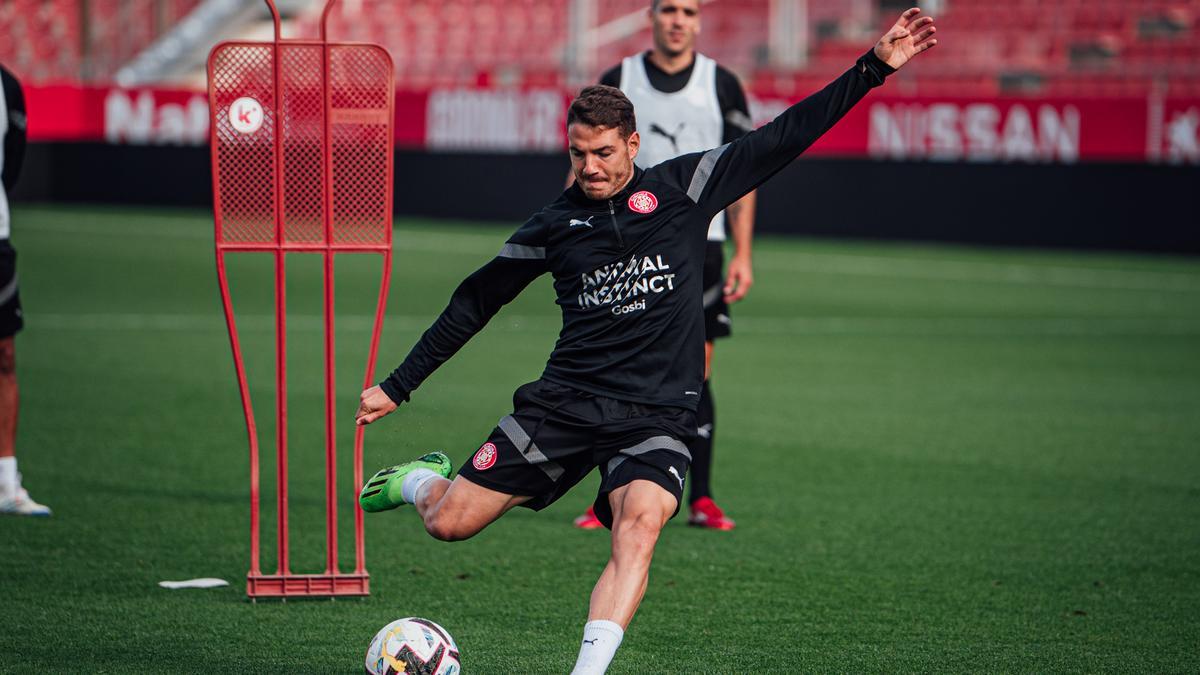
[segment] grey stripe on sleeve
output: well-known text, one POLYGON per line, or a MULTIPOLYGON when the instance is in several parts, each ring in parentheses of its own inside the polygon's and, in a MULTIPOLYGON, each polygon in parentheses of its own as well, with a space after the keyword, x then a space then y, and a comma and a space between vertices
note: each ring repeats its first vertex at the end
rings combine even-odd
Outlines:
POLYGON ((739 110, 730 110, 725 116, 725 121, 738 129, 748 132, 754 130, 753 122, 749 115, 739 110))
POLYGON ((498 254, 498 257, 514 259, 528 259, 532 260, 545 259, 546 255, 544 247, 536 247, 518 244, 506 243, 498 254))
POLYGON ((698 165, 688 189, 687 195, 694 203, 698 202, 717 162, 724 151, 728 148, 730 144, 725 144, 704 154, 698 165))
POLYGON ((556 481, 564 474, 564 469, 558 464, 549 460, 520 425, 512 416, 508 414, 498 422, 498 426, 529 463, 538 466, 552 481, 556 481))

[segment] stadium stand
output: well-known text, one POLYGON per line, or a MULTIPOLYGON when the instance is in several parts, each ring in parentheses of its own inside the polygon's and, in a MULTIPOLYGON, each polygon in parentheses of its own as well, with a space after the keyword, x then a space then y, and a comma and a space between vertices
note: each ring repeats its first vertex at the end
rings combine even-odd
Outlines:
POLYGON ((108 81, 121 66, 139 53, 199 4, 201 0, 19 0, 4 0, 0 5, 0 59, 30 83, 108 81))
MULTIPOLYGON (((1014 0, 1000 5, 989 0, 942 0, 934 3, 940 28, 949 35, 920 71, 898 77, 897 91, 908 95, 965 96, 1019 95, 1100 97, 1141 96, 1155 90, 1179 96, 1200 96, 1200 0, 1014 0)), ((573 74, 567 70, 572 3, 564 0, 344 0, 335 6, 330 25, 331 38, 378 42, 392 51, 401 88, 470 85, 572 86, 595 76, 601 67, 648 45, 644 0, 596 0, 581 3, 595 14, 584 19, 597 43, 573 74)), ((0 3, 0 58, 29 82, 110 82, 114 74, 203 0, 8 0, 0 3)), ((768 0, 713 0, 706 2, 703 50, 737 72, 757 94, 798 96, 821 86, 861 53, 864 37, 876 32, 904 2, 896 0, 826 0, 805 2, 807 28, 802 67, 784 70, 772 65, 768 34, 774 4, 768 0)), ((315 35, 323 1, 296 2, 296 19, 288 24, 287 35, 315 35)))
MULTIPOLYGON (((1185 95, 1196 91, 1200 70, 1200 33, 1196 27, 1200 6, 1195 0, 1016 0, 1002 5, 986 0, 946 0, 938 10, 939 25, 956 37, 946 42, 921 72, 904 78, 903 90, 914 95, 977 95, 1014 94, 1104 96, 1142 95, 1157 85, 1185 95)), ((548 83, 563 76, 569 3, 495 0, 471 3, 422 0, 362 0, 339 6, 332 31, 345 38, 378 41, 391 49, 404 85, 503 83, 548 83)), ((765 27, 770 25, 771 3, 766 0, 716 0, 705 5, 704 50, 754 84, 752 88, 782 94, 803 93, 823 84, 862 51, 863 36, 875 32, 894 13, 893 2, 873 3, 850 0, 808 3, 809 40, 807 65, 796 72, 778 72, 770 67, 765 27)), ((592 64, 605 64, 648 44, 646 28, 598 45, 592 64)), ((600 26, 645 12, 645 0, 615 0, 597 4, 594 24, 600 26)), ((318 13, 314 10, 302 17, 300 26, 314 26, 318 13)))

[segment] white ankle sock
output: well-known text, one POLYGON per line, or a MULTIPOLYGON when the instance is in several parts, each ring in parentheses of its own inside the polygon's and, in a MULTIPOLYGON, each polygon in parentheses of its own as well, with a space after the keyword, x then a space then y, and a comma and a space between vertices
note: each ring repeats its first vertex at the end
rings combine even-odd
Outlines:
POLYGON ((15 456, 0 457, 0 499, 14 497, 20 487, 20 480, 15 456))
POLYGON ((582 644, 578 659, 571 675, 601 675, 605 673, 614 656, 623 638, 623 629, 614 622, 606 620, 595 620, 585 624, 582 644))
POLYGON ((415 504, 419 490, 429 480, 439 477, 439 474, 429 469, 421 468, 414 470, 405 477, 401 485, 401 496, 405 503, 411 504, 415 504))

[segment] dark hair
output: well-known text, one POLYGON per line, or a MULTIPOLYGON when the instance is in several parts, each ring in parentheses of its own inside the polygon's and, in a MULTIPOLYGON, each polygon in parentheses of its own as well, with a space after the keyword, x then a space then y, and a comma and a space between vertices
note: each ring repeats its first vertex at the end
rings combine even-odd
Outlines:
MULTIPOLYGON (((650 11, 652 12, 656 12, 658 8, 662 1, 663 0, 651 0, 650 11)), ((701 0, 698 5, 702 4, 706 0, 701 0)))
POLYGON ((619 88, 603 85, 593 85, 583 89, 575 100, 571 103, 567 116, 567 125, 578 123, 590 126, 618 129, 622 138, 627 140, 637 128, 633 104, 619 88))

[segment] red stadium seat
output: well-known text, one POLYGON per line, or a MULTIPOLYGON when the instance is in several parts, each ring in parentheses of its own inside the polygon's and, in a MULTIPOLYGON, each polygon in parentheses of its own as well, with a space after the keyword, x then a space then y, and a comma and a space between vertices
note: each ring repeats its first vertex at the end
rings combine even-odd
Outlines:
POLYGON ((68 82, 84 80, 106 81, 121 67, 144 49, 198 5, 201 0, 92 0, 85 4, 74 0, 6 0, 0 3, 0 60, 30 82, 68 82), (88 53, 82 52, 82 45, 87 45, 88 53))
MULTIPOLYGON (((1194 90, 1200 75, 1200 9, 1195 0, 1012 0, 1000 6, 992 0, 950 0, 937 18, 943 34, 940 47, 928 56, 920 74, 900 77, 897 91, 943 95, 998 91, 1034 93, 1072 92, 1101 96, 1148 91, 1153 81, 1166 81, 1173 92, 1194 90)), ((394 55, 399 86, 469 85, 479 82, 566 84, 563 61, 568 48, 568 0, 361 0, 336 4, 330 23, 331 39, 379 42, 394 55)), ((79 0, 8 0, 0 3, 0 60, 31 81, 105 81, 201 0, 89 0, 81 17, 79 0)), ((767 59, 772 3, 768 0, 716 0, 705 3, 700 49, 766 91, 807 92, 837 74, 862 53, 876 31, 891 25, 893 14, 863 0, 825 0, 807 3, 810 35, 806 65, 798 72, 770 72, 767 59)), ((591 58, 591 78, 626 55, 646 49, 651 38, 647 27, 599 46, 591 58)), ((596 26, 647 12, 646 0, 608 0, 594 4, 596 26)), ((287 35, 314 35, 324 2, 314 0, 288 30, 287 35)))

